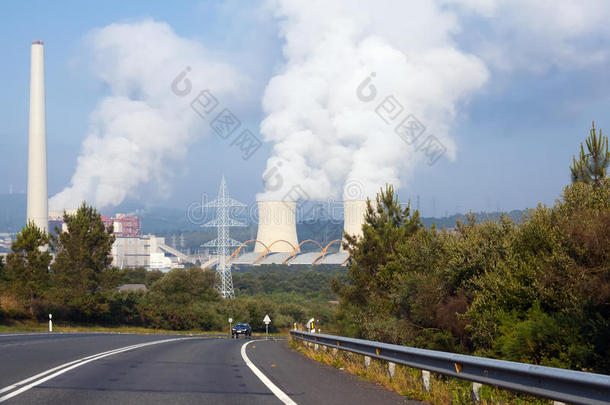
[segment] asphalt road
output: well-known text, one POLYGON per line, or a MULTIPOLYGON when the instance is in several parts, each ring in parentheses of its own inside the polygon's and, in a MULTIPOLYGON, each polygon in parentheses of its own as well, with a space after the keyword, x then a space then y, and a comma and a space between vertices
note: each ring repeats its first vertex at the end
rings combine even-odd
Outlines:
POLYGON ((408 404, 402 396, 333 368, 319 364, 291 350, 285 341, 252 341, 245 347, 246 340, 175 336, 79 333, 75 334, 32 334, 14 335, 0 334, 0 401, 9 404, 179 404, 379 404, 408 404))

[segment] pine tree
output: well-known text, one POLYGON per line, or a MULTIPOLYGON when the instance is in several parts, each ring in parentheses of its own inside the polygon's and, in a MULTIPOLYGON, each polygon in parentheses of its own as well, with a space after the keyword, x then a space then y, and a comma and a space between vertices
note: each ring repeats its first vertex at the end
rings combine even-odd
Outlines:
POLYGON ((346 234, 344 247, 348 249, 352 257, 352 261, 349 271, 349 278, 351 286, 335 286, 343 300, 365 305, 372 295, 385 295, 394 276, 392 268, 385 265, 396 259, 398 245, 424 227, 417 209, 412 214, 410 203, 403 208, 399 202, 393 186, 389 185, 377 195, 375 204, 368 200, 363 229, 363 237, 359 238, 346 234))
POLYGON ((582 143, 581 144, 579 159, 573 158, 573 164, 570 168, 571 172, 572 183, 581 182, 598 186, 602 180, 606 178, 607 169, 610 164, 610 154, 608 146, 608 138, 602 135, 601 128, 597 134, 593 121, 589 136, 586 140, 586 144, 588 152, 587 154, 582 143))
POLYGON ((120 275, 110 267, 112 262, 111 249, 115 239, 111 229, 106 229, 102 221, 101 216, 93 207, 87 206, 84 202, 74 215, 64 214, 64 222, 67 226, 67 232, 59 232, 57 236, 52 238, 52 246, 56 253, 56 258, 53 266, 55 291, 58 298, 68 304, 77 304, 100 291, 113 287, 120 275))
POLYGON ((31 317, 35 315, 34 307, 36 300, 42 297, 43 293, 47 290, 49 282, 49 265, 51 262, 51 255, 45 247, 49 242, 49 237, 45 232, 36 226, 33 222, 29 222, 17 236, 16 240, 12 243, 11 252, 7 256, 7 268, 6 272, 10 288, 17 298, 27 303, 31 317))
POLYGON ((3 257, 0 257, 0 291, 2 291, 2 288, 3 284, 6 280, 6 275, 5 271, 6 271, 3 257))

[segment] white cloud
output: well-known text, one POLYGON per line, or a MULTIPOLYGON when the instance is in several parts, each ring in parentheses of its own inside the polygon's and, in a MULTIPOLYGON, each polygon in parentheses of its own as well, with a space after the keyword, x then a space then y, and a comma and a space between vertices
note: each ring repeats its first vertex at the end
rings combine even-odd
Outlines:
POLYGON ((540 73, 552 68, 560 70, 570 70, 579 69, 607 62, 610 55, 606 45, 610 39, 610 3, 604 0, 541 0, 537 1, 521 0, 469 0, 465 1, 445 0, 446 4, 466 12, 478 13, 482 18, 464 29, 474 35, 469 38, 478 38, 473 46, 476 52, 495 68, 507 71, 521 70, 540 73))

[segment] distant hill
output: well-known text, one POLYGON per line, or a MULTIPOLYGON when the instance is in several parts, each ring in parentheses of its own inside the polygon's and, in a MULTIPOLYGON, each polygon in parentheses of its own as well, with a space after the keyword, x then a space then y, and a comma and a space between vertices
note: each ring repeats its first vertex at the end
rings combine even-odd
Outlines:
POLYGON ((26 206, 27 198, 26 194, 0 194, 0 232, 7 232, 12 233, 20 231, 25 223, 26 219, 26 206))
MULTIPOLYGON (((184 248, 193 250, 198 248, 201 244, 216 237, 215 229, 202 227, 200 225, 213 218, 197 218, 196 213, 189 216, 184 209, 165 208, 139 209, 133 205, 129 207, 121 207, 113 211, 104 210, 104 214, 111 215, 116 212, 131 213, 140 217, 142 224, 142 233, 165 236, 167 243, 171 243, 174 235, 176 235, 176 244, 180 244, 180 235, 184 234, 184 248)), ((0 194, 0 232, 18 232, 24 226, 26 215, 26 194, 0 194)), ((297 228, 300 240, 314 239, 322 243, 341 238, 343 222, 322 219, 313 223, 298 223, 297 228)), ((456 214, 451 216, 438 218, 426 217, 422 218, 424 225, 429 228, 434 222, 438 228, 454 228, 458 219, 465 220, 465 214, 456 214)), ((233 238, 244 241, 256 237, 256 224, 251 223, 244 227, 231 229, 231 234, 233 238)), ((484 221, 488 218, 493 221, 497 220, 501 212, 475 213, 478 221, 484 221)), ((514 210, 504 214, 520 223, 526 211, 514 210)), ((239 220, 247 223, 249 219, 238 216, 239 220)), ((309 248, 304 245, 305 251, 309 248)))
MULTIPOLYGON (((482 222, 487 220, 496 221, 503 214, 509 217, 517 223, 523 222, 523 216, 528 212, 525 210, 514 210, 509 212, 485 212, 475 213, 478 222, 482 222)), ((466 221, 466 214, 455 214, 448 217, 436 218, 430 217, 421 219, 427 228, 431 227, 432 223, 435 223, 436 227, 440 229, 445 228, 454 228, 458 220, 466 221)))

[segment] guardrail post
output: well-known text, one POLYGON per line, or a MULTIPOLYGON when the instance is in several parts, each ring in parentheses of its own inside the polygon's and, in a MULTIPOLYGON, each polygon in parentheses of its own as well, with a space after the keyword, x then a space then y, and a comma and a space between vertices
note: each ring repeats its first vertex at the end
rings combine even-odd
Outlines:
POLYGON ((371 361, 371 357, 367 356, 364 356, 364 362, 365 368, 369 368, 370 366, 371 361))
POLYGON ((482 384, 475 382, 473 382, 472 385, 472 392, 473 402, 474 404, 478 404, 479 403, 481 399, 480 394, 480 389, 481 391, 482 384))
POLYGON ((422 384, 423 390, 427 393, 431 392, 430 391, 430 372, 426 370, 422 370, 422 384))
POLYGON ((393 379, 395 374, 395 368, 396 364, 392 362, 388 362, 388 371, 391 379, 393 379))

